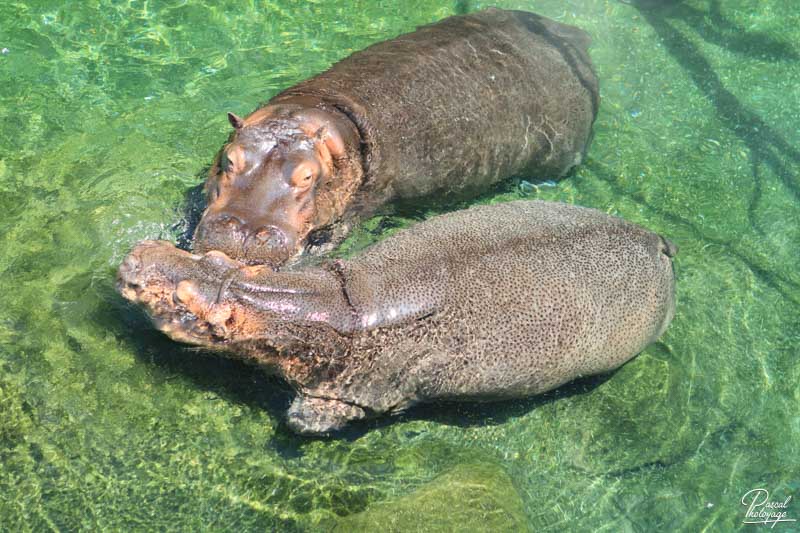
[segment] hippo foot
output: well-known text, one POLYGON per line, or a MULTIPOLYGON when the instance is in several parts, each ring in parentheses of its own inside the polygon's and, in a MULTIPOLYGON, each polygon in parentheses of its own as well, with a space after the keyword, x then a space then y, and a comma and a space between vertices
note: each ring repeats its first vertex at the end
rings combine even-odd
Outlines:
POLYGON ((295 432, 302 435, 324 435, 342 428, 351 421, 366 418, 366 412, 360 407, 337 400, 311 397, 300 395, 295 398, 287 413, 287 422, 290 428, 295 432))
POLYGON ((117 285, 119 291, 126 299, 144 306, 151 316, 156 327, 174 340, 199 345, 216 347, 236 339, 245 329, 245 317, 234 301, 221 298, 226 284, 235 276, 248 276, 248 269, 259 269, 264 267, 246 267, 219 252, 210 252, 202 256, 188 253, 165 241, 144 241, 136 246, 125 259, 118 272, 117 285))

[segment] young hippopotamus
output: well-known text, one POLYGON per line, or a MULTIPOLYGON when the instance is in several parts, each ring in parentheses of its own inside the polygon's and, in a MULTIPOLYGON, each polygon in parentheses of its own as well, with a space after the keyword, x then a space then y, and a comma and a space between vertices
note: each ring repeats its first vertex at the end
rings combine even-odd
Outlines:
POLYGON ((324 434, 342 427, 352 420, 401 411, 414 404, 438 399, 481 400, 516 398, 545 392, 578 377, 607 372, 625 363, 664 332, 675 313, 674 280, 671 259, 677 249, 662 236, 596 210, 542 201, 521 201, 472 208, 436 217, 399 232, 349 260, 329 260, 317 266, 279 273, 264 265, 247 266, 217 251, 195 256, 162 241, 140 243, 119 268, 118 287, 124 297, 145 306, 158 328, 174 339, 246 359, 288 380, 298 393, 288 412, 289 427, 302 434, 324 434))
POLYGON ((528 12, 491 9, 462 16, 455 16, 357 52, 321 74, 283 91, 246 118, 228 115, 235 132, 217 156, 205 185, 208 204, 194 235, 193 250, 198 253, 217 250, 248 264, 267 264, 276 268, 305 249, 317 252, 328 250, 343 238, 355 220, 391 200, 406 201, 428 195, 455 199, 477 194, 510 175, 558 179, 581 161, 588 147, 599 100, 597 80, 587 52, 590 39, 583 31, 528 12))

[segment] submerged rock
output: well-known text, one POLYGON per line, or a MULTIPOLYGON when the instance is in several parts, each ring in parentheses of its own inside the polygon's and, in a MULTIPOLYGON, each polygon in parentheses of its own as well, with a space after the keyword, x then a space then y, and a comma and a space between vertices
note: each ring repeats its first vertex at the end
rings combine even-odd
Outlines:
POLYGON ((522 501, 506 472, 501 467, 491 464, 465 464, 456 467, 411 493, 393 500, 378 503, 362 512, 348 516, 340 520, 334 531, 447 531, 463 531, 468 525, 475 529, 490 531, 527 531, 522 501))

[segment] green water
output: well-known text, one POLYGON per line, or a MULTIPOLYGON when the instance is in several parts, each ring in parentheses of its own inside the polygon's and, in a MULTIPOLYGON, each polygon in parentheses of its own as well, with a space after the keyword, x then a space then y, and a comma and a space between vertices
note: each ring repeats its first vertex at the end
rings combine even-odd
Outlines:
MULTIPOLYGON (((266 2, 133 1, 11 2, 0 8, 0 149, 0 530, 292 530, 377 527, 414 528, 645 531, 663 530, 718 531, 745 528, 742 496, 750 489, 765 488, 780 502, 792 495, 786 515, 800 520, 800 179, 800 16, 795 0, 702 0, 634 6, 616 1, 518 1, 497 5, 531 10, 586 29, 595 38, 591 51, 602 85, 602 103, 588 160, 574 176, 556 186, 520 187, 511 183, 488 202, 526 197, 558 200, 600 208, 666 234, 682 248, 675 262, 679 304, 675 321, 661 340, 609 378, 573 385, 542 398, 504 404, 424 407, 401 418, 363 424, 330 441, 293 437, 280 419, 291 397, 285 386, 248 367, 195 352, 166 340, 113 292, 114 269, 132 244, 144 238, 175 238, 183 198, 229 133, 225 110, 244 114, 278 91, 321 70, 355 50, 465 9, 474 10, 489 2, 278 1, 266 2)), ((366 221, 344 248, 353 251, 410 219, 388 217, 366 221)), ((775 530, 799 530, 797 522, 777 524, 775 530)))

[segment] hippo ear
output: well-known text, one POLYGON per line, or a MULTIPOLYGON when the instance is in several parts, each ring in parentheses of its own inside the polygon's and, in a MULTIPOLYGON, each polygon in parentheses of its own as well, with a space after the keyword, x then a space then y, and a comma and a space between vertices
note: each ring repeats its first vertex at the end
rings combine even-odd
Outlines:
POLYGON ((325 145, 335 160, 346 157, 349 146, 358 146, 359 139, 354 125, 347 120, 317 109, 302 110, 294 116, 300 122, 300 128, 308 135, 325 145))
POLYGON ((232 112, 228 112, 227 116, 230 123, 237 131, 242 128, 244 124, 244 120, 232 112))
POLYGON ((335 131, 331 129, 328 124, 322 124, 317 129, 313 135, 315 142, 324 143, 334 158, 340 158, 346 155, 346 149, 343 138, 335 131))

